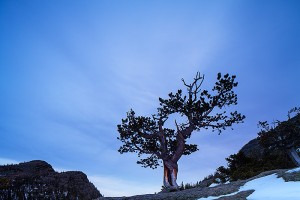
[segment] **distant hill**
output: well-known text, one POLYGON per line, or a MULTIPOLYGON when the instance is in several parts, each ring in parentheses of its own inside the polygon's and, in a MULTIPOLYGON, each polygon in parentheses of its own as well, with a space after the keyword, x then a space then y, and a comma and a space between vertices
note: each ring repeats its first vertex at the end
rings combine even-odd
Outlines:
POLYGON ((46 199, 54 200, 58 199, 63 200, 65 199, 72 200, 78 199, 83 200, 91 200, 102 196, 95 186, 91 183, 83 172, 77 171, 62 172, 62 173, 55 172, 51 165, 44 161, 36 160, 17 164, 0 166, 0 200, 17 200, 46 199))

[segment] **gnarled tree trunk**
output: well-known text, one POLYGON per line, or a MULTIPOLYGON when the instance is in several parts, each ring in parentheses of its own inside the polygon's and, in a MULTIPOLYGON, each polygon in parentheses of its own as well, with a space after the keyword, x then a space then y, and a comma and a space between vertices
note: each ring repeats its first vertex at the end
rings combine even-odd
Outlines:
POLYGON ((300 158, 294 147, 292 147, 288 149, 287 152, 289 156, 293 162, 297 167, 300 167, 300 158))
POLYGON ((193 130, 194 126, 190 125, 189 127, 184 130, 180 130, 178 126, 176 120, 175 122, 177 129, 177 137, 176 135, 177 142, 177 146, 176 150, 171 157, 172 158, 168 157, 163 161, 164 169, 164 177, 163 179, 164 187, 173 190, 178 190, 179 188, 178 184, 177 184, 178 164, 178 160, 180 159, 184 152, 185 146, 185 137, 189 136, 193 130))
POLYGON ((168 189, 176 189, 176 191, 179 187, 176 181, 177 181, 178 168, 178 164, 173 162, 170 160, 166 161, 164 161, 164 172, 163 183, 165 188, 168 189))

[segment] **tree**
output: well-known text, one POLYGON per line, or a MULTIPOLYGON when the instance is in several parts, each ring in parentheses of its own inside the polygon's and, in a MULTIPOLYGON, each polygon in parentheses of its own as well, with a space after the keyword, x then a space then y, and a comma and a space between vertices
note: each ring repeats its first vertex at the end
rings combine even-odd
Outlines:
POLYGON ((281 152, 275 151, 271 152, 267 151, 260 158, 256 157, 249 157, 245 155, 241 150, 237 154, 233 154, 226 158, 227 163, 227 167, 222 166, 217 169, 215 176, 221 179, 221 182, 243 180, 253 177, 263 172, 278 169, 283 169, 292 168, 294 165, 290 160, 288 156, 280 151, 281 152))
POLYGON ((260 143, 270 151, 279 150, 285 151, 289 156, 293 162, 296 166, 300 166, 300 159, 298 154, 296 150, 300 147, 300 107, 295 107, 288 112, 288 121, 281 121, 277 120, 271 125, 266 121, 258 123, 261 128, 261 130, 258 135, 259 135, 260 143), (292 114, 296 115, 291 119, 292 114))
POLYGON ((216 82, 210 93, 206 90, 202 90, 201 87, 205 77, 198 72, 191 84, 187 84, 183 78, 182 81, 187 90, 186 94, 179 90, 175 93, 170 93, 167 99, 159 98, 160 105, 157 110, 157 114, 153 114, 151 117, 137 116, 132 109, 128 112, 126 118, 122 119, 122 123, 118 125, 118 131, 121 136, 117 138, 124 144, 118 150, 121 154, 129 152, 137 153, 139 158, 143 154, 149 155, 145 158, 142 158, 136 162, 144 167, 157 168, 160 164, 160 159, 164 167, 164 172, 163 183, 165 188, 178 188, 177 182, 178 162, 182 155, 188 155, 198 150, 197 144, 187 144, 185 141, 191 137, 192 132, 210 128, 213 131, 218 131, 219 135, 224 130, 234 124, 243 122, 245 116, 235 111, 227 113, 225 107, 237 104, 237 96, 233 90, 238 84, 235 80, 236 76, 229 76, 229 74, 222 75, 218 73, 216 82), (185 118, 186 122, 178 123, 175 119, 175 129, 165 127, 167 121, 171 115, 176 113, 185 118))

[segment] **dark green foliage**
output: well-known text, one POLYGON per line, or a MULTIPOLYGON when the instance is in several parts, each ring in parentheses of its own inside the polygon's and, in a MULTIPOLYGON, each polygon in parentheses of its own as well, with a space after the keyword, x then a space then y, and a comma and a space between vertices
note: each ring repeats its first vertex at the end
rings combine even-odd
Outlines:
POLYGON ((286 121, 280 121, 278 120, 273 123, 275 125, 271 126, 267 121, 261 122, 259 122, 259 126, 263 129, 259 132, 259 138, 261 145, 270 150, 270 151, 275 150, 285 150, 293 147, 296 148, 300 147, 300 108, 295 107, 288 112, 288 118, 290 118, 286 121), (295 113, 296 115, 295 117, 291 118, 291 114, 292 114, 295 113))
MULTIPOLYGON (((280 169, 286 169, 295 167, 295 165, 286 152, 286 148, 293 146, 296 148, 299 147, 300 137, 300 115, 299 113, 300 109, 296 107, 292 109, 288 112, 288 120, 281 122, 277 120, 272 128, 267 122, 260 122, 261 130, 257 139, 262 147, 263 151, 261 157, 259 154, 248 157, 241 151, 226 158, 227 163, 227 167, 222 166, 217 169, 214 175, 211 175, 205 178, 196 184, 187 184, 187 188, 183 183, 181 188, 185 189, 191 187, 205 187, 211 184, 211 182, 219 182, 224 183, 228 181, 244 180, 257 175, 265 171, 280 169), (292 113, 296 113, 295 117, 291 117, 292 113), (207 183, 209 184, 202 184, 207 183)), ((254 145, 252 148, 261 148, 254 145)), ((298 154, 300 154, 300 149, 298 149, 298 154)), ((255 149, 251 149, 252 152, 255 149)))
POLYGON ((193 189, 191 188, 201 187, 201 183, 197 181, 196 183, 188 183, 184 184, 183 181, 180 186, 180 190, 193 189))
POLYGON ((168 99, 159 98, 160 103, 160 107, 158 108, 158 112, 160 116, 167 116, 174 113, 178 113, 191 119, 194 123, 196 130, 199 130, 203 128, 212 128, 213 131, 216 130, 220 133, 228 127, 234 123, 238 123, 242 122, 245 117, 236 111, 231 112, 227 116, 226 111, 218 112, 214 115, 205 116, 211 111, 209 110, 216 108, 222 109, 226 106, 235 105, 237 104, 237 96, 233 90, 239 84, 235 81, 236 75, 231 76, 230 77, 228 73, 222 76, 219 72, 217 76, 217 81, 211 92, 207 90, 200 90, 201 85, 204 79, 204 76, 201 77, 199 72, 197 76, 201 82, 199 85, 188 85, 183 81, 188 90, 188 94, 186 95, 183 94, 182 90, 178 90, 176 94, 170 93, 168 99))
POLYGON ((228 167, 219 167, 216 174, 218 174, 222 177, 224 177, 223 180, 227 178, 231 181, 242 179, 246 179, 252 177, 261 173, 262 172, 270 170, 279 169, 290 168, 295 167, 295 165, 289 156, 286 150, 292 147, 298 148, 300 145, 300 109, 296 107, 288 112, 288 121, 278 121, 274 122, 274 126, 270 126, 267 122, 260 122, 259 125, 262 129, 258 134, 258 139, 260 144, 264 149, 263 155, 260 157, 247 157, 241 152, 232 155, 226 159, 228 163, 228 167), (295 117, 291 118, 291 114, 296 113, 295 117))
POLYGON ((290 168, 294 167, 294 165, 286 154, 278 151, 271 154, 267 152, 264 155, 261 159, 247 157, 241 152, 232 155, 227 158, 226 159, 228 163, 228 167, 222 166, 218 168, 216 173, 222 181, 222 182, 226 182, 227 180, 231 181, 242 180, 258 175, 262 172, 277 169, 281 169, 290 168))

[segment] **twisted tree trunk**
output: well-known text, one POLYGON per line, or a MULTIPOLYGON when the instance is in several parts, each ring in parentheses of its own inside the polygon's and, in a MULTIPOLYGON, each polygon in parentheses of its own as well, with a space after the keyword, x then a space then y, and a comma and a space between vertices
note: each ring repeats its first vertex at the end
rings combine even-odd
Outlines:
POLYGON ((187 128, 183 130, 181 130, 178 126, 176 120, 175 122, 177 129, 177 134, 176 138, 177 142, 177 146, 176 150, 171 157, 172 158, 168 157, 163 161, 164 169, 164 175, 163 179, 164 187, 173 190, 178 190, 179 188, 178 184, 177 184, 178 164, 179 159, 180 159, 184 152, 186 142, 184 138, 189 136, 193 130, 194 126, 192 125, 191 125, 187 128))
POLYGON ((165 188, 168 189, 174 189, 178 190, 179 187, 177 183, 178 165, 179 164, 172 162, 174 161, 169 160, 168 161, 164 161, 164 172, 163 183, 165 188))

